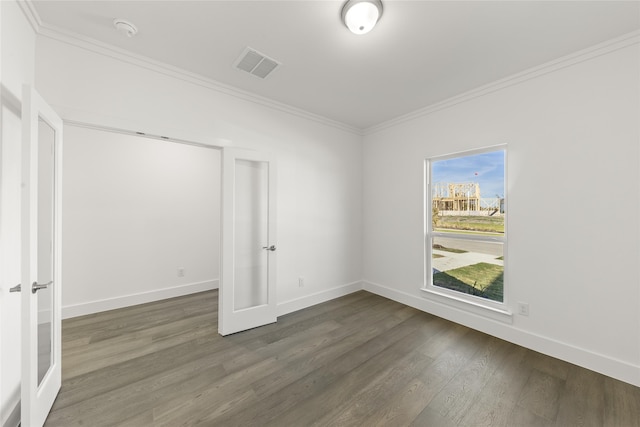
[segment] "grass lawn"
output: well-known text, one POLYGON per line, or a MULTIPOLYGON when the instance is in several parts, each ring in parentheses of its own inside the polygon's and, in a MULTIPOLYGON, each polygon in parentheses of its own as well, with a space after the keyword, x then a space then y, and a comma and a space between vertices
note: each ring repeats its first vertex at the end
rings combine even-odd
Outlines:
POLYGON ((503 277, 504 267, 497 265, 485 263, 476 264, 455 269, 444 272, 440 272, 433 275, 433 284, 437 286, 501 302, 503 301, 503 277))
POLYGON ((499 217, 479 216, 438 216, 435 227, 438 231, 455 230, 462 230, 487 232, 504 233, 504 216, 499 217))
POLYGON ((434 259, 439 258, 443 258, 444 256, 445 255, 434 254, 436 253, 432 254, 432 258, 434 259))

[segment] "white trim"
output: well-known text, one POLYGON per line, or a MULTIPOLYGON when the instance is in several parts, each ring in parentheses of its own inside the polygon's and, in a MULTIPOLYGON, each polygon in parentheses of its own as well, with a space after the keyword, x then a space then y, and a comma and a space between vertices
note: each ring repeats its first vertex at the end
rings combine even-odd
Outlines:
MULTIPOLYGON (((125 296, 92 301, 80 304, 65 306, 62 310, 64 319, 145 303, 219 288, 219 278, 215 280, 200 282, 125 296)), ((361 280, 350 283, 294 299, 279 303, 277 307, 277 315, 280 316, 356 292, 363 289, 361 280)))
POLYGON ((64 125, 69 126, 114 133, 143 138, 158 140, 165 142, 169 142, 217 150, 221 151, 225 147, 222 145, 217 145, 192 141, 160 135, 156 135, 149 133, 120 128, 113 127, 77 121, 71 120, 64 120, 64 125))
POLYGON ((432 214, 433 198, 432 175, 433 163, 444 160, 456 159, 483 154, 503 152, 504 156, 503 163, 504 204, 505 212, 508 212, 508 143, 503 143, 495 145, 437 156, 428 157, 424 159, 423 186, 424 214, 424 246, 423 250, 424 258, 423 262, 424 270, 422 292, 428 298, 432 298, 441 303, 450 305, 458 309, 467 309, 472 313, 484 315, 490 318, 512 324, 512 314, 509 307, 508 293, 507 260, 508 247, 507 216, 504 220, 504 231, 502 235, 477 234, 469 235, 453 232, 449 233, 433 231, 432 214), (433 282, 433 270, 432 265, 433 259, 432 238, 441 237, 462 240, 471 240, 502 244, 503 270, 503 296, 502 301, 498 301, 471 295, 461 292, 435 286, 433 282))
POLYGON ((36 9, 31 0, 17 0, 17 2, 35 33, 38 33, 40 28, 42 27, 43 23, 36 9))
POLYGON ((184 129, 166 127, 164 123, 154 125, 151 130, 142 126, 139 121, 118 117, 94 113, 59 104, 52 103, 52 107, 60 115, 66 125, 89 128, 131 135, 142 136, 152 138, 172 141, 214 148, 221 148, 232 145, 233 141, 229 139, 212 136, 205 137, 188 129, 184 129), (138 134, 139 131, 145 134, 143 135, 138 134))
POLYGON ((636 365, 585 349, 529 332, 507 324, 471 313, 466 310, 460 310, 437 302, 371 282, 364 279, 363 284, 363 289, 370 292, 434 315, 524 347, 583 367, 630 384, 640 387, 640 365, 636 365))
POLYGON ((635 44, 640 43, 640 29, 619 37, 606 41, 546 63, 533 67, 521 72, 476 88, 463 93, 406 114, 369 127, 362 130, 363 135, 367 136, 412 120, 420 118, 431 114, 474 99, 524 82, 573 65, 598 57, 635 44))
POLYGON ((325 290, 312 294, 286 301, 278 304, 277 311, 277 315, 280 316, 322 303, 333 299, 338 298, 363 289, 361 280, 325 290))
POLYGON ((24 13, 37 34, 130 64, 212 90, 282 112, 329 126, 358 135, 362 135, 362 130, 354 126, 294 107, 217 81, 145 56, 134 53, 83 35, 76 33, 42 22, 31 0, 23 0, 19 2, 24 13))
POLYGON ((62 307, 62 318, 65 319, 90 314, 161 300, 214 289, 218 289, 219 279, 198 282, 145 292, 110 298, 72 305, 62 307))
POLYGON ((606 41, 493 82, 429 105, 404 115, 362 129, 276 101, 230 86, 191 72, 116 47, 82 35, 43 23, 33 5, 31 0, 22 0, 18 3, 37 34, 141 67, 213 90, 280 111, 320 123, 361 136, 367 136, 400 124, 506 88, 623 48, 640 43, 640 29, 613 39, 606 41))
POLYGON ((505 323, 512 324, 513 320, 513 315, 511 311, 484 304, 481 298, 475 297, 476 301, 459 292, 454 291, 446 292, 446 289, 440 290, 434 286, 420 288, 426 298, 430 299, 444 305, 452 307, 456 309, 465 311, 505 323))

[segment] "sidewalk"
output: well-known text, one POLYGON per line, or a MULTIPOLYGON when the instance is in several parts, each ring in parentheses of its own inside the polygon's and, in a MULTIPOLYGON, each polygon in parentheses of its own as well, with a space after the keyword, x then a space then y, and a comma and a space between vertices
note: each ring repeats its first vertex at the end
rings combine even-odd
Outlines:
POLYGON ((483 262, 486 263, 503 266, 504 264, 503 260, 496 259, 496 256, 487 254, 473 252, 457 253, 435 249, 433 249, 433 254, 441 255, 442 257, 435 258, 431 260, 432 268, 438 271, 438 272, 452 270, 458 268, 483 262))

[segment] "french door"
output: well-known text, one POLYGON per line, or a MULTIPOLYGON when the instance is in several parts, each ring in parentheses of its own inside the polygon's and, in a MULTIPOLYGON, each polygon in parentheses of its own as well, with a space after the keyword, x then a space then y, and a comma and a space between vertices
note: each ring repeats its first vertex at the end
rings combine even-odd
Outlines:
POLYGON ((224 148, 222 156, 222 242, 221 281, 219 291, 219 334, 226 335, 276 322, 277 318, 275 265, 276 259, 276 221, 275 214, 276 168, 275 163, 267 154, 235 148, 224 148))
POLYGON ((22 114, 23 131, 22 172, 22 248, 21 283, 20 290, 22 294, 22 323, 21 426, 42 426, 61 387, 61 216, 62 120, 30 86, 24 86, 23 91, 22 114))

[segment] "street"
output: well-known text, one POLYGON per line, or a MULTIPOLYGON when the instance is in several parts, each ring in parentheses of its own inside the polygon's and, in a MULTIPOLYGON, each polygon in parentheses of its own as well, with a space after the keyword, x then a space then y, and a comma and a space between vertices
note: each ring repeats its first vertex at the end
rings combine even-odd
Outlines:
POLYGON ((498 257, 503 255, 503 244, 499 242, 490 242, 458 239, 446 237, 436 237, 434 240, 434 244, 438 244, 444 247, 454 249, 459 249, 471 252, 493 255, 498 257))

